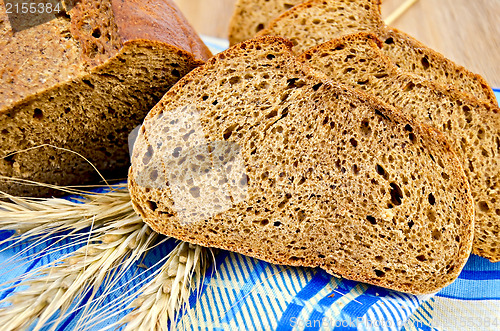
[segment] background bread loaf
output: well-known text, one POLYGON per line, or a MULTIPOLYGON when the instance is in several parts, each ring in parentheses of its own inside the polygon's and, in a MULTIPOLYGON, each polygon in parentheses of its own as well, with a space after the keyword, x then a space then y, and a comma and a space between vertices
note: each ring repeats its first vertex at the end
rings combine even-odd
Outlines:
MULTIPOLYGON (((108 178, 124 177, 128 166, 127 135, 144 117, 149 110, 176 81, 212 55, 170 0, 120 1, 113 0, 99 1, 82 0, 74 2, 73 7, 54 15, 51 21, 16 33, 7 18, 5 6, 0 6, 0 120, 0 175, 60 185, 71 185, 95 182, 99 177, 92 167, 82 156, 88 159, 108 178), (81 155, 53 148, 48 145, 71 150, 81 155)), ((36 186, 16 184, 2 179, 0 190, 17 195, 39 196, 49 194, 47 189, 36 186)))

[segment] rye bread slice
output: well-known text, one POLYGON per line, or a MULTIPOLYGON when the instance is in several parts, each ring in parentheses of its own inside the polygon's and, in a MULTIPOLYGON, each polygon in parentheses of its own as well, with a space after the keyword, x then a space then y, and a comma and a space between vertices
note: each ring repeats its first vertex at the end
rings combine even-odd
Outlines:
MULTIPOLYGON (((0 7, 0 175, 59 185, 77 185, 101 180, 87 159, 108 178, 125 178, 129 163, 127 137, 130 131, 141 122, 147 113, 179 78, 208 59, 212 55, 170 0, 121 1, 115 0, 96 1, 80 0, 65 12, 55 13, 52 20, 26 30, 15 31, 7 18, 5 6, 0 7), (74 153, 52 148, 48 144, 76 152, 74 153)), ((16 195, 41 196, 56 193, 36 185, 23 185, 2 179, 0 190, 16 195)))
POLYGON ((410 293, 434 292, 453 281, 464 265, 472 248, 474 207, 467 179, 458 159, 442 133, 403 116, 365 93, 333 83, 297 61, 287 41, 273 36, 240 43, 213 58, 181 79, 148 114, 135 144, 129 174, 129 188, 134 208, 155 231, 186 241, 206 246, 223 248, 275 263, 299 266, 320 267, 332 274, 410 293))
POLYGON ((257 33, 264 29, 271 21, 282 13, 298 4, 302 3, 306 0, 275 0, 269 1, 241 0, 237 0, 234 12, 229 24, 229 31, 228 38, 231 46, 235 44, 251 38, 257 33))
POLYGON ((307 51, 298 59, 311 67, 324 73, 337 82, 368 92, 420 122, 430 125, 442 131, 453 145, 468 177, 476 207, 473 252, 496 262, 500 260, 500 200, 498 194, 500 190, 500 109, 453 90, 447 90, 439 85, 415 75, 405 73, 394 65, 380 50, 382 43, 373 35, 361 33, 344 37, 324 43, 307 51))
POLYGON ((374 34, 384 41, 384 53, 396 64, 400 67, 451 88, 470 94, 496 107, 497 102, 493 91, 482 77, 474 73, 446 58, 441 54, 427 47, 413 38, 396 29, 386 26, 381 17, 380 8, 380 0, 309 0, 290 9, 269 23, 268 27, 257 34, 258 36, 267 35, 275 35, 290 39, 294 44, 294 51, 299 54, 314 46, 345 35, 360 32, 369 32, 374 34))

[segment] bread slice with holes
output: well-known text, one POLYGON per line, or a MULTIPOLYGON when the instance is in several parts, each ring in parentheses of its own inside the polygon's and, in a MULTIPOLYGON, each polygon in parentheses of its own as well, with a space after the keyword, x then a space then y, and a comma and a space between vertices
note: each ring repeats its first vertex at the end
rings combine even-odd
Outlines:
POLYGON ((155 231, 189 242, 233 251, 275 263, 297 266, 320 267, 332 274, 414 294, 434 292, 452 282, 465 264, 472 246, 474 208, 467 179, 458 159, 442 133, 402 115, 368 95, 345 86, 331 83, 322 75, 298 62, 287 41, 273 36, 240 43, 213 58, 181 79, 148 114, 135 144, 129 174, 129 187, 134 208, 155 231))
MULTIPOLYGON (((53 15, 49 21, 34 27, 18 31, 19 26, 9 21, 4 6, 0 6, 0 175, 59 185, 73 185, 94 182, 100 179, 90 162, 108 178, 124 178, 129 165, 127 138, 130 131, 141 122, 147 113, 179 78, 202 63, 212 55, 171 0, 120 1, 114 0, 98 1, 82 0, 53 15)), ((40 196, 55 193, 45 188, 1 180, 0 189, 14 195, 40 196)))
MULTIPOLYGON (((373 35, 361 33, 347 36, 324 43, 307 51, 299 57, 299 61, 326 74, 336 81, 364 91, 395 107, 416 120, 434 127, 442 131, 454 146, 469 180, 476 208, 475 221, 475 235, 473 252, 495 262, 500 260, 500 249, 496 246, 500 241, 500 200, 497 193, 500 188, 500 109, 453 90, 447 90, 439 85, 415 75, 405 73, 395 66, 381 51, 382 43, 373 35)), ((448 175, 442 173, 443 179, 448 180, 448 175)))
POLYGON ((380 0, 355 0, 351 1, 335 0, 309 0, 290 9, 271 22, 266 29, 262 30, 258 35, 276 35, 291 39, 295 46, 294 50, 299 54, 310 48, 335 38, 345 35, 360 32, 370 32, 376 34, 384 43, 383 51, 397 66, 439 83, 473 95, 477 98, 496 106, 497 102, 493 91, 482 77, 469 71, 422 44, 413 38, 396 29, 386 26, 381 17, 380 8, 380 0))
POLYGON ((264 29, 273 19, 277 17, 283 12, 293 7, 298 4, 302 3, 306 0, 263 0, 259 1, 251 0, 238 0, 236 3, 234 12, 229 25, 229 35, 228 37, 230 46, 251 38, 257 33, 264 29))

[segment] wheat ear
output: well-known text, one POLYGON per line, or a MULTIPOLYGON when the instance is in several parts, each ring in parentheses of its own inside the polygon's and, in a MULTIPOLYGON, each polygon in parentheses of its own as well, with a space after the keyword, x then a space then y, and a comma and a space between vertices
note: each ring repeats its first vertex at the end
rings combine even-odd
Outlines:
POLYGON ((0 197, 9 199, 10 201, 0 200, 0 230, 11 230, 16 231, 14 235, 0 242, 4 247, 2 251, 11 248, 16 245, 29 245, 25 250, 36 250, 40 245, 45 246, 42 251, 35 253, 31 256, 22 256, 23 252, 18 253, 3 264, 13 261, 18 263, 9 264, 18 268, 28 263, 33 256, 42 257, 60 250, 83 245, 88 238, 88 234, 83 233, 89 229, 97 234, 106 230, 106 225, 113 224, 119 220, 135 216, 128 191, 125 185, 116 186, 112 191, 104 193, 91 193, 63 187, 52 186, 52 188, 75 194, 81 195, 73 201, 55 198, 47 199, 16 197, 0 192, 0 197), (57 245, 66 239, 71 242, 64 247, 57 245), (48 241, 53 241, 49 246, 43 244, 48 241))
POLYGON ((80 191, 71 191, 82 195, 76 202, 58 198, 43 199, 16 197, 0 191, 0 197, 9 199, 11 201, 0 201, 0 230, 14 230, 20 235, 30 236, 49 232, 69 230, 82 230, 89 227, 93 224, 98 225, 112 222, 131 215, 135 214, 130 200, 130 196, 126 185, 116 186, 112 191, 104 193, 91 193, 80 191))
POLYGON ((52 330, 62 321, 72 304, 78 303, 84 293, 91 292, 91 298, 93 298, 97 290, 107 279, 110 273, 119 266, 125 269, 140 258, 155 239, 156 235, 143 223, 139 217, 135 216, 124 220, 117 221, 114 225, 114 230, 109 230, 105 233, 93 238, 87 246, 82 247, 72 254, 38 270, 16 286, 28 286, 25 290, 19 291, 3 300, 4 307, 0 311, 0 325, 7 330, 13 330, 26 329, 35 323, 34 331, 42 328, 55 313, 59 312, 59 317, 52 330), (5 302, 11 304, 5 306, 5 302))
POLYGON ((189 297, 194 290, 199 290, 202 283, 208 260, 208 249, 197 245, 181 242, 175 248, 170 254, 166 262, 155 277, 147 284, 139 290, 140 295, 129 305, 128 309, 133 309, 118 323, 126 325, 124 331, 139 330, 164 331, 168 330, 168 323, 170 320, 170 329, 174 329, 178 315, 182 309, 188 309, 189 301, 189 297))
MULTIPOLYGON (((51 187, 82 196, 80 203, 61 199, 42 199, 14 197, 0 192, 4 198, 9 198, 10 202, 0 201, 0 230, 15 230, 17 241, 38 236, 48 237, 69 230, 73 233, 92 227, 87 246, 82 247, 72 254, 22 277, 22 281, 14 287, 26 285, 28 289, 17 292, 3 300, 0 310, 0 325, 7 330, 27 329, 31 324, 35 323, 34 331, 40 329, 58 311, 60 316, 53 323, 52 329, 62 322, 71 306, 79 303, 88 291, 92 291, 91 298, 83 308, 87 312, 97 289, 102 285, 112 286, 106 281, 110 274, 120 266, 124 270, 150 249, 157 235, 150 230, 134 212, 126 186, 118 187, 110 192, 95 194, 62 187, 51 187)), ((133 316, 132 326, 128 327, 154 325, 153 329, 166 329, 169 319, 173 328, 177 315, 183 307, 187 307, 190 293, 201 286, 207 263, 208 250, 202 247, 181 242, 166 258, 166 262, 157 272, 153 280, 139 290, 140 295, 127 309, 134 309, 120 323, 127 321, 133 316), (153 302, 147 297, 147 293, 155 293, 153 302), (139 304, 147 301, 149 305, 139 304)))

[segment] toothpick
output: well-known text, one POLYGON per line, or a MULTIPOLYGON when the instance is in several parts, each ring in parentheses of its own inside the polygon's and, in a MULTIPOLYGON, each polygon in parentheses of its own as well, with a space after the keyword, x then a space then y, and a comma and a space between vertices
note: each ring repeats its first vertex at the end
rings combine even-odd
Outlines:
POLYGON ((385 24, 390 25, 396 20, 403 14, 413 5, 419 0, 407 0, 402 4, 395 10, 385 19, 385 24))

